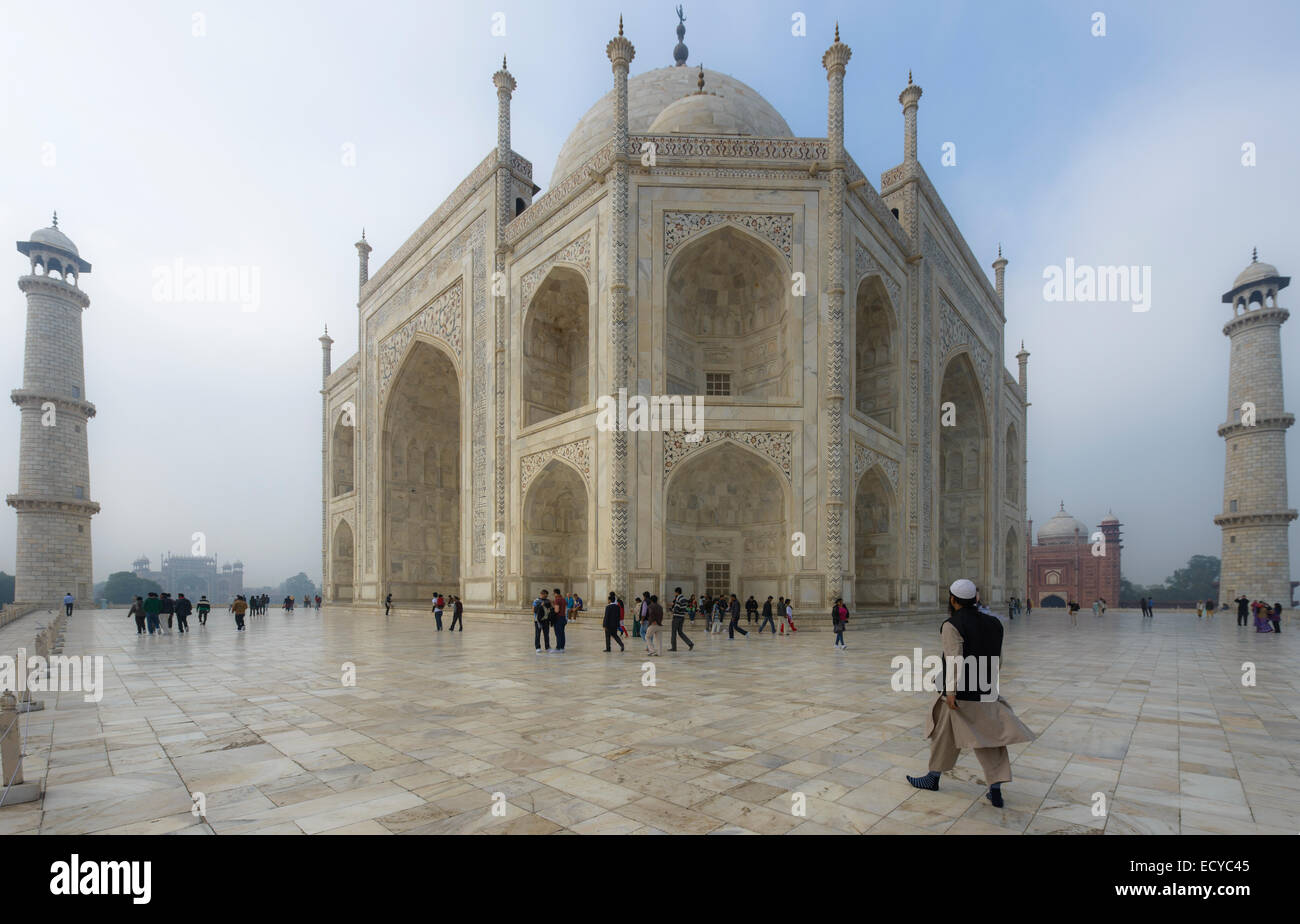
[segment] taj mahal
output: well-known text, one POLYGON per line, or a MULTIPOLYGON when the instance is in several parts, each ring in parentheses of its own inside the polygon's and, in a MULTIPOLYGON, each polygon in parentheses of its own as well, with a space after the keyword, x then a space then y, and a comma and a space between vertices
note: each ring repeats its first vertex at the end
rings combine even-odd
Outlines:
POLYGON ((852 53, 837 32, 821 59, 827 79, 825 137, 795 137, 781 114, 742 80, 689 63, 682 24, 668 65, 630 74, 637 52, 620 24, 604 50, 612 66, 611 87, 568 133, 545 193, 534 184, 532 164, 511 145, 511 99, 517 85, 504 60, 491 78, 497 101, 496 146, 373 274, 364 232, 359 243, 358 352, 333 368, 328 331, 322 337, 323 571, 326 598, 338 602, 425 601, 436 591, 460 594, 470 607, 516 611, 545 586, 578 592, 595 606, 613 589, 628 599, 644 590, 783 595, 812 610, 841 596, 860 613, 934 610, 950 581, 970 577, 989 603, 1023 592, 1025 581, 1027 351, 1020 348, 1018 377, 1004 370, 1005 261, 999 248, 991 279, 963 237, 917 157, 918 87, 909 76, 901 92, 903 159, 872 181, 844 147, 845 75, 852 53), (701 433, 601 427, 598 399, 621 394, 702 398, 701 433))

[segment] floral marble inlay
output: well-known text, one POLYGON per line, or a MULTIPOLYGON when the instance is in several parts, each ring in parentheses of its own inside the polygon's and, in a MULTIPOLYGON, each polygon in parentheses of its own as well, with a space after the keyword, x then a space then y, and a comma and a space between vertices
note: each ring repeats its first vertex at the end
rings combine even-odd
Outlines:
POLYGON ((592 234, 587 232, 550 256, 537 266, 525 273, 521 282, 522 305, 528 306, 537 288, 551 268, 557 263, 564 263, 580 267, 590 278, 591 272, 590 267, 592 234))
POLYGON ((900 466, 898 462, 860 443, 854 442, 854 459, 853 476, 855 484, 865 471, 875 465, 880 465, 893 487, 897 490, 900 471, 900 466))
POLYGON ((397 371, 410 343, 417 333, 428 334, 448 344, 459 360, 461 355, 462 341, 463 279, 458 278, 453 284, 416 315, 382 341, 379 356, 380 389, 386 395, 392 380, 397 371))
POLYGON ((774 461, 787 479, 791 479, 792 433, 785 431, 706 430, 702 432, 701 439, 695 442, 688 441, 685 433, 665 433, 664 467, 663 475, 665 482, 673 468, 688 454, 718 440, 730 440, 752 448, 774 461))
POLYGON ((572 463, 581 473, 585 481, 590 482, 591 470, 592 442, 590 438, 584 438, 579 440, 526 455, 520 461, 521 486, 525 490, 534 477, 554 458, 560 458, 572 463))
POLYGON ((663 262, 666 267, 674 250, 687 240, 706 229, 724 223, 735 224, 773 243, 791 266, 793 261, 793 216, 788 214, 761 214, 737 212, 698 212, 666 211, 663 216, 664 228, 663 262))

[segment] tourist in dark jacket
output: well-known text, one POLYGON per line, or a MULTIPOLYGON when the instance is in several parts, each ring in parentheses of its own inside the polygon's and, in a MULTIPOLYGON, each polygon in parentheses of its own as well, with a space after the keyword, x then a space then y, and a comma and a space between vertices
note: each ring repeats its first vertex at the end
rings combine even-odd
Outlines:
POLYGON ((847 649, 842 636, 848 619, 848 611, 841 598, 836 598, 831 614, 833 627, 836 636, 835 643, 836 648, 842 650, 847 649))
POLYGON ((211 609, 211 605, 205 595, 202 595, 197 604, 197 612, 201 626, 206 625, 206 621, 211 609))
POLYGON ((1278 602, 1273 605, 1269 614, 1269 619, 1272 624, 1276 634, 1280 634, 1281 629, 1280 626, 1282 611, 1282 605, 1278 602))
POLYGON ((175 601, 174 608, 177 620, 178 630, 181 633, 188 631, 188 618, 192 610, 192 604, 183 593, 178 595, 178 599, 175 601))
POLYGON ((770 625, 773 634, 776 634, 776 626, 773 620, 773 598, 769 595, 763 605, 762 610, 762 618, 758 632, 761 634, 765 625, 770 625))
POLYGON ((620 635, 620 628, 622 621, 622 607, 618 604, 615 592, 611 592, 607 595, 609 601, 605 609, 602 623, 605 634, 606 653, 612 651, 610 644, 611 639, 617 642, 621 651, 625 651, 625 647, 620 635))
POLYGON ((166 627, 169 632, 173 628, 173 618, 175 607, 175 601, 171 598, 170 594, 164 592, 161 596, 160 603, 160 617, 166 615, 166 627))
POLYGON ((161 602, 157 592, 149 592, 143 606, 146 617, 146 623, 149 634, 154 634, 160 629, 160 622, 159 618, 161 602))
POLYGON ((141 635, 145 634, 146 622, 146 615, 142 598, 140 596, 136 596, 128 612, 128 617, 134 617, 137 628, 137 634, 141 635))

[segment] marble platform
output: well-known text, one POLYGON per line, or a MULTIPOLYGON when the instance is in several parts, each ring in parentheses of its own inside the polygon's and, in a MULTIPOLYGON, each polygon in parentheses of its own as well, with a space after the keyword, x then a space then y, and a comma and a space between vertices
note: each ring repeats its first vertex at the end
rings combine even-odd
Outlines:
POLYGON ((823 633, 730 640, 694 630, 695 649, 646 659, 640 640, 630 639, 627 654, 605 653, 594 619, 571 629, 566 654, 534 655, 529 624, 469 619, 465 633, 433 632, 431 617, 327 609, 288 616, 274 608, 239 634, 224 611, 190 634, 139 638, 123 611, 80 611, 68 625, 66 654, 103 654, 108 678, 102 702, 86 704, 78 693, 45 694, 46 709, 27 716, 27 779, 45 782, 43 801, 0 809, 0 834, 35 833, 774 833, 973 834, 1298 833, 1300 824, 1300 699, 1296 672, 1300 640, 1289 618, 1280 637, 1237 628, 1233 616, 1198 622, 1194 615, 1080 614, 1077 629, 1061 614, 1040 611, 1007 627, 1001 690, 1039 739, 1012 748, 1014 780, 999 811, 983 801, 978 764, 966 753, 937 793, 915 791, 902 776, 925 768, 924 717, 931 695, 891 690, 891 658, 936 650, 937 632, 924 625, 851 626, 844 653, 823 633), (1255 664, 1257 686, 1242 686, 1242 662, 1255 664), (655 666, 655 686, 642 685, 645 663, 655 666), (348 663, 355 665, 355 686, 342 682, 348 663))

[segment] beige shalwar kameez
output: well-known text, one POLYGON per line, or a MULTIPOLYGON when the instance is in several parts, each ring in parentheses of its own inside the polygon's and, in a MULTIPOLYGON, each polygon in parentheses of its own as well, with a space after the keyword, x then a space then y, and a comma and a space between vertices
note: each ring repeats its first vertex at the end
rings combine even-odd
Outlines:
MULTIPOLYGON (((1012 779, 1007 745, 1031 741, 1037 736, 1018 719, 1007 701, 1000 696, 992 702, 957 700, 957 710, 948 707, 945 695, 941 694, 932 707, 927 718, 927 737, 931 740, 930 771, 946 772, 953 769, 961 748, 972 748, 983 770, 986 784, 1007 782, 1012 779)), ((952 624, 945 622, 941 629, 941 641, 945 657, 946 689, 956 689, 954 660, 963 658, 963 637, 952 624)))

